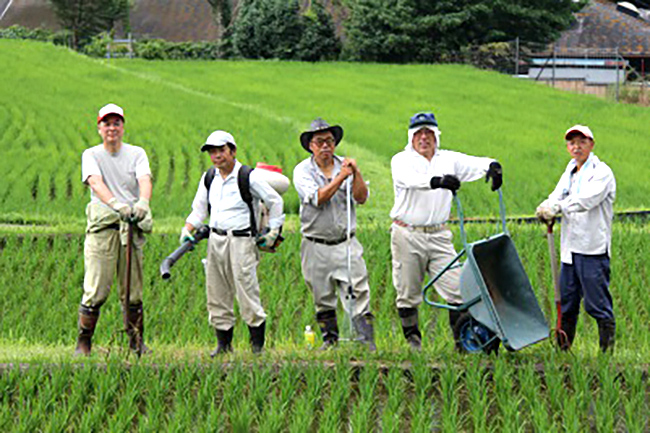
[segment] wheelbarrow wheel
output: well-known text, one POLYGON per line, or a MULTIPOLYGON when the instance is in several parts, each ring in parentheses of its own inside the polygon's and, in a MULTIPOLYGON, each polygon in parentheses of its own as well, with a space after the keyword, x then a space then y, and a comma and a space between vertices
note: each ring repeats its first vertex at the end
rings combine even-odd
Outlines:
POLYGON ((454 335, 458 350, 464 353, 477 353, 482 351, 487 354, 496 353, 497 355, 500 341, 493 332, 479 322, 474 319, 470 314, 466 312, 461 315, 454 328, 454 335))

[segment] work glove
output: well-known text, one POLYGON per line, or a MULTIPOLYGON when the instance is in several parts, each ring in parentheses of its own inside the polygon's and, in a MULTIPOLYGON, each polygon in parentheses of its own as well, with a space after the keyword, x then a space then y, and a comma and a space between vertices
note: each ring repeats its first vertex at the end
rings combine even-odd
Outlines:
POLYGON ((502 185, 503 181, 502 180, 502 167, 499 162, 493 161, 489 166, 488 170, 486 174, 485 180, 487 183, 489 179, 492 179, 491 190, 494 191, 498 190, 502 185))
POLYGON ((131 207, 127 204, 118 201, 117 198, 113 197, 108 201, 108 205, 114 210, 120 214, 120 219, 128 223, 132 216, 132 211, 131 207))
POLYGON ((553 221, 556 215, 561 214, 561 209, 559 204, 549 204, 546 201, 536 208, 536 215, 541 221, 545 223, 549 223, 553 221))
POLYGON ((457 191, 461 185, 460 180, 456 176, 452 175, 445 175, 442 177, 432 177, 430 181, 430 185, 432 189, 442 188, 447 189, 453 192, 457 191))
POLYGON ((275 245, 277 239, 280 234, 280 228, 273 228, 275 229, 264 230, 257 240, 257 246, 263 248, 273 248, 275 245))
POLYGON ((133 208, 133 215, 136 222, 142 221, 146 216, 150 209, 149 206, 149 200, 142 198, 140 198, 135 204, 133 208))
POLYGON ((195 241, 195 239, 193 235, 191 230, 184 226, 182 229, 179 241, 181 245, 188 241, 196 242, 195 241))

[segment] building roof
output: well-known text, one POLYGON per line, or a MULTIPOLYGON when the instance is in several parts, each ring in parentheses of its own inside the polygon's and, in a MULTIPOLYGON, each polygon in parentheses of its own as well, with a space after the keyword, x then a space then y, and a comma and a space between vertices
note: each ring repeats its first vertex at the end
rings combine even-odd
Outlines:
POLYGON ((592 0, 586 7, 576 14, 577 21, 572 28, 562 33, 560 38, 555 44, 557 55, 572 55, 571 51, 576 49, 613 50, 617 49, 621 55, 628 57, 650 57, 650 22, 646 21, 640 17, 634 17, 618 8, 616 3, 608 0, 592 0))

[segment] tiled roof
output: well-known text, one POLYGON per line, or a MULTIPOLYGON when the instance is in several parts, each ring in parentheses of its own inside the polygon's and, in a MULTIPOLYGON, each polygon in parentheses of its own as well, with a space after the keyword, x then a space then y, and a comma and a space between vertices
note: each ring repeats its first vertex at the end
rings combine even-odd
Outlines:
POLYGON ((633 17, 618 10, 615 2, 604 0, 592 0, 586 7, 576 14, 577 21, 571 29, 564 32, 560 38, 555 44, 558 54, 569 54, 570 49, 609 49, 614 50, 618 48, 620 54, 624 56, 650 56, 650 23, 640 18, 633 17))

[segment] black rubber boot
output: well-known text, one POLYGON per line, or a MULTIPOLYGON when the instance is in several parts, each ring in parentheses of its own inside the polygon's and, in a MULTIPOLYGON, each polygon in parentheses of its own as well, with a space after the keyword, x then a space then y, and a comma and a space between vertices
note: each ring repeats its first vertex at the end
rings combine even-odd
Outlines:
POLYGON ((609 352, 613 352, 614 348, 616 324, 614 319, 602 319, 597 322, 598 323, 599 337, 599 344, 600 348, 603 353, 609 352))
POLYGON ((376 352, 376 346, 374 338, 374 327, 372 322, 374 318, 371 313, 366 313, 368 314, 358 316, 353 319, 353 323, 355 328, 357 332, 361 338, 360 341, 367 345, 370 352, 376 352))
POLYGON ((209 355, 213 358, 219 355, 232 352, 232 343, 234 327, 233 327, 228 330, 223 330, 215 329, 216 333, 218 344, 217 348, 209 355))
MULTIPOLYGON (((460 338, 458 330, 456 329, 456 325, 462 314, 460 311, 448 310, 449 316, 449 322, 455 344, 455 349, 458 351, 462 351, 460 342, 460 338)), ((455 307, 462 305, 463 304, 455 304, 449 303, 450 306, 455 307)))
POLYGON ((142 302, 138 304, 131 304, 128 308, 128 321, 127 334, 129 337, 129 346, 132 351, 139 356, 150 353, 152 351, 144 344, 144 331, 143 308, 142 302))
POLYGON ((401 322, 404 335, 411 348, 420 352, 422 339, 418 324, 418 312, 417 308, 399 308, 398 312, 401 322))
POLYGON ((91 355, 92 343, 92 339, 100 313, 99 307, 88 307, 81 304, 78 311, 78 330, 77 345, 75 351, 75 355, 78 356, 82 355, 87 356, 91 355))
POLYGON ((558 333, 556 337, 558 345, 561 350, 566 351, 570 349, 572 345, 575 338, 578 316, 568 315, 563 315, 561 322, 561 329, 562 333, 558 333))
POLYGON ((335 310, 327 310, 316 313, 316 317, 322 336, 324 342, 320 349, 325 350, 337 345, 339 337, 339 332, 337 323, 336 312, 335 310))
POLYGON ((260 354, 263 350, 265 339, 265 322, 261 322, 263 323, 256 327, 249 326, 250 340, 252 352, 255 354, 260 354))

